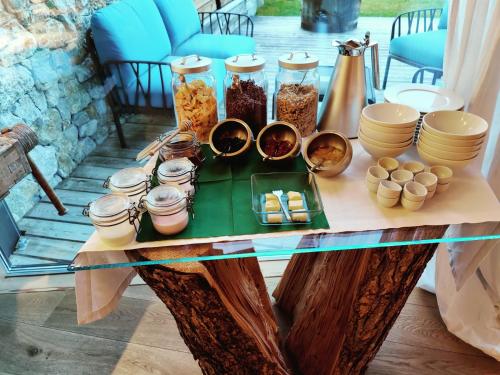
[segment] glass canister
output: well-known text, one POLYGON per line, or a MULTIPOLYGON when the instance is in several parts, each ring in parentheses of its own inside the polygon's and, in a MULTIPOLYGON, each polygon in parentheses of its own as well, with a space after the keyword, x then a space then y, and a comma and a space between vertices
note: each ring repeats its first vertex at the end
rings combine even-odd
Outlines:
POLYGON ((126 194, 135 205, 138 205, 141 196, 146 195, 150 187, 150 178, 143 168, 135 167, 122 169, 111 176, 104 182, 103 186, 110 189, 113 192, 126 194))
POLYGON ((205 157, 195 134, 191 132, 180 132, 166 143, 159 151, 159 157, 162 162, 169 160, 186 157, 194 164, 196 168, 200 166, 205 159, 205 157))
POLYGON ((218 122, 217 95, 216 82, 215 78, 211 71, 212 60, 208 58, 195 55, 185 56, 171 62, 171 67, 173 74, 172 82, 173 90, 175 112, 178 125, 184 123, 188 124, 195 133, 199 141, 203 143, 207 142, 211 128, 218 122))
POLYGON ((157 172, 158 181, 162 185, 172 185, 180 187, 187 195, 194 196, 195 192, 196 173, 194 164, 187 158, 181 158, 179 159, 174 159, 165 161, 158 167, 157 172))
POLYGON ((127 195, 122 193, 110 193, 92 202, 83 210, 83 214, 89 217, 97 232, 101 240, 115 247, 127 245, 135 239, 136 233, 135 221, 138 217, 139 213, 135 206, 127 195))
POLYGON ((298 129, 302 137, 306 137, 313 133, 316 129, 320 82, 320 77, 318 71, 319 60, 317 57, 301 51, 288 53, 280 56, 278 60, 279 66, 279 71, 276 77, 275 100, 275 118, 279 121, 284 121, 295 125, 298 129))
POLYGON ((225 113, 227 118, 235 118, 243 121, 249 125, 255 138, 259 132, 267 123, 267 93, 268 83, 264 71, 265 59, 254 54, 242 54, 225 59, 225 65, 227 73, 225 78, 224 85, 225 113))
POLYGON ((187 196, 182 190, 177 187, 166 185, 161 185, 152 189, 145 198, 143 198, 140 204, 140 208, 146 208, 151 217, 154 228, 160 233, 166 235, 173 235, 179 233, 185 229, 189 222, 189 211, 191 211, 191 197, 187 196))

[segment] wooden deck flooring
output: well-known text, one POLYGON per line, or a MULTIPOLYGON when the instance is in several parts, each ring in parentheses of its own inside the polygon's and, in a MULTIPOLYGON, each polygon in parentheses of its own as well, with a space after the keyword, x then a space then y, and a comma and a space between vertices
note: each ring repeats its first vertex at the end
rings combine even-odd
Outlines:
MULTIPOLYGON (((147 286, 128 287, 117 311, 105 319, 89 325, 76 326, 76 311, 74 289, 64 289, 55 291, 0 295, 0 373, 12 375, 33 374, 115 374, 143 374, 192 375, 201 373, 179 334, 173 317, 147 286)), ((367 375, 406 375, 410 374, 429 375, 453 374, 460 375, 491 375, 500 373, 500 363, 469 346, 447 332, 440 319, 434 295, 415 289, 379 352, 368 368, 367 375)), ((278 278, 265 278, 269 290, 273 290, 278 278)))

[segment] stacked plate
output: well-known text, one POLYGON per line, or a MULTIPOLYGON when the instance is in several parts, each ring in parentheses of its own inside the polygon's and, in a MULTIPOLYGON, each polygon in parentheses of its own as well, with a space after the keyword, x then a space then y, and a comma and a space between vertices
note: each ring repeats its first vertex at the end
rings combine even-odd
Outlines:
POLYGON ((420 157, 431 165, 444 165, 450 167, 460 168, 468 164, 477 157, 486 138, 486 134, 488 129, 488 124, 485 120, 478 116, 470 113, 458 111, 439 111, 426 114, 423 118, 422 127, 417 144, 417 149, 420 157))
POLYGON ((418 111, 406 105, 389 103, 377 103, 364 108, 361 115, 358 136, 360 143, 367 152, 375 158, 399 156, 412 146, 416 125, 420 115, 418 111))
POLYGON ((436 86, 414 83, 416 84, 405 84, 393 86, 386 89, 384 93, 384 99, 390 103, 396 103, 414 106, 421 113, 421 117, 418 122, 415 134, 415 143, 417 140, 418 134, 421 127, 422 117, 426 114, 432 112, 445 110, 454 111, 463 109, 464 101, 461 96, 448 89, 436 86))

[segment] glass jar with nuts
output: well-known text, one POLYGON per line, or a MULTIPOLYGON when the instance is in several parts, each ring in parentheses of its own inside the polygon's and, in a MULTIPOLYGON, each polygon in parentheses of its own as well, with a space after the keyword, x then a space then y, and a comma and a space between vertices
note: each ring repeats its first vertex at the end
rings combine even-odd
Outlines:
POLYGON ((317 68, 319 64, 318 58, 306 52, 293 52, 280 56, 278 60, 279 66, 279 72, 276 78, 276 89, 274 97, 275 103, 275 118, 279 121, 289 122, 297 127, 302 137, 307 137, 316 130, 320 79, 317 68))
POLYGON ((195 132, 197 139, 203 143, 207 142, 211 129, 218 121, 217 99, 216 84, 215 78, 211 71, 211 59, 195 55, 191 55, 176 60, 171 63, 171 67, 173 74, 173 94, 176 119, 178 124, 186 123, 190 123, 190 129, 195 132))

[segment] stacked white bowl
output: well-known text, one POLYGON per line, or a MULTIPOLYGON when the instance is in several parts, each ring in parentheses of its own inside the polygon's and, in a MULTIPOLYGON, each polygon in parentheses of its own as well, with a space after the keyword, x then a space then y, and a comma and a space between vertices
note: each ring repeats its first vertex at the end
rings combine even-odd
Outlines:
POLYGON ((358 135, 358 139, 365 150, 374 158, 391 157, 399 156, 411 147, 416 126, 420 115, 418 111, 406 105, 390 103, 378 103, 367 106, 362 110, 358 135))
POLYGON ((417 144, 417 149, 419 154, 422 159, 431 165, 442 165, 450 167, 459 168, 464 167, 477 157, 486 138, 486 134, 488 129, 488 124, 485 120, 478 116, 470 113, 458 111, 437 111, 426 114, 423 119, 422 126, 417 144))

